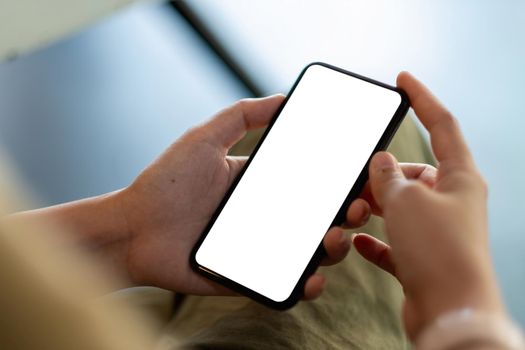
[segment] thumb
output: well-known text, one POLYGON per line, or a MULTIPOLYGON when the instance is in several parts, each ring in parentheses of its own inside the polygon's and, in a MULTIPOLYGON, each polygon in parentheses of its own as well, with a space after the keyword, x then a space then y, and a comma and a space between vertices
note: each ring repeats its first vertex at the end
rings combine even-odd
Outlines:
POLYGON ((395 157, 387 152, 378 152, 372 157, 369 168, 369 178, 372 195, 379 206, 383 210, 385 203, 391 195, 405 183, 406 179, 395 157))
POLYGON ((282 95, 278 94, 262 98, 258 98, 244 99, 221 111, 206 123, 200 127, 204 129, 207 138, 210 143, 222 148, 228 149, 236 143, 250 130, 266 126, 271 120, 282 103, 285 97, 282 95))

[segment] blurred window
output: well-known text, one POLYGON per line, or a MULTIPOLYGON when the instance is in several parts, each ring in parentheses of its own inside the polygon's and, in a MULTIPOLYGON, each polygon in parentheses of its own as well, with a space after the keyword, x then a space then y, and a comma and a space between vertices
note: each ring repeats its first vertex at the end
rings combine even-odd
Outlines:
POLYGON ((74 36, 31 54, 0 64, 0 144, 2 149, 13 161, 22 177, 35 190, 43 206, 111 191, 128 185, 141 170, 189 127, 206 118, 237 99, 251 95, 182 17, 165 4, 148 4, 130 7, 74 36))

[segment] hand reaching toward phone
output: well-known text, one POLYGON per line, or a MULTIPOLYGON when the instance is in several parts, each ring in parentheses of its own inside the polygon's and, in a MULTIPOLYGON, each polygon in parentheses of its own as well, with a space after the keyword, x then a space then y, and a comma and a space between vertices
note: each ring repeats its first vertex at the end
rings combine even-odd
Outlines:
POLYGON ((401 283, 405 292, 404 321, 408 335, 413 339, 423 327, 445 312, 466 307, 497 313, 504 313, 489 255, 486 206, 487 188, 475 165, 455 119, 420 82, 407 73, 401 73, 398 78, 398 86, 407 92, 417 116, 430 134, 432 148, 439 164, 438 169, 425 164, 399 164, 393 156, 385 152, 378 153, 371 160, 369 171, 369 181, 360 199, 356 200, 347 214, 348 221, 353 222, 371 212, 384 218, 389 245, 367 234, 356 234, 353 239, 354 246, 361 255, 381 268, 394 275, 401 283))

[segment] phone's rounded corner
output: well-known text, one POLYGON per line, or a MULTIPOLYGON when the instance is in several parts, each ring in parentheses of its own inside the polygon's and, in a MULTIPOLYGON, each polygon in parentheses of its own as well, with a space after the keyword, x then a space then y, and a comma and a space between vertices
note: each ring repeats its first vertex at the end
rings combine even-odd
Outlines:
POLYGON ((289 297, 282 301, 276 301, 270 300, 270 302, 266 301, 266 305, 271 308, 280 311, 285 311, 290 309, 296 305, 302 298, 304 293, 300 292, 296 292, 295 289, 290 295, 289 297))
POLYGON ((309 63, 305 66, 304 70, 305 70, 311 67, 316 65, 325 66, 326 64, 326 63, 319 61, 313 61, 309 63))
POLYGON ((301 76, 303 74, 311 68, 317 66, 323 67, 325 68, 329 68, 330 66, 329 64, 319 61, 314 61, 309 63, 303 68, 301 76))
POLYGON ((283 311, 291 308, 295 306, 304 296, 304 290, 306 283, 308 279, 315 271, 319 265, 322 258, 326 255, 326 251, 324 246, 322 241, 314 253, 310 262, 307 266, 303 274, 288 297, 282 301, 276 301, 266 298, 265 299, 264 304, 274 309, 283 311))
POLYGON ((395 87, 394 90, 400 95, 401 99, 401 103, 402 107, 408 109, 410 106, 410 100, 408 94, 402 89, 398 87, 395 87))
POLYGON ((198 263, 197 258, 197 253, 198 249, 194 249, 190 252, 189 259, 189 264, 192 269, 197 272, 200 272, 201 270, 201 265, 198 263))

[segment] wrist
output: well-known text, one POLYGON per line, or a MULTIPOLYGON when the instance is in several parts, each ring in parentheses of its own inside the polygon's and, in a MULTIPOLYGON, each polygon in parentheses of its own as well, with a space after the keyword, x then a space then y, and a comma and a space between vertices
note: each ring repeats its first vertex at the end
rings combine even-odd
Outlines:
POLYGON ((507 315, 503 314, 486 312, 468 308, 464 308, 447 312, 441 315, 434 321, 424 329, 414 342, 417 349, 422 350, 471 349, 512 349, 521 350, 525 348, 525 341, 522 333, 519 327, 510 320, 507 315))
POLYGON ((107 194, 102 195, 96 198, 98 202, 99 210, 107 215, 105 234, 102 233, 98 240, 98 248, 105 259, 110 259, 116 273, 125 284, 124 287, 131 287, 139 284, 131 268, 129 253, 129 249, 132 243, 133 235, 125 209, 126 198, 128 195, 128 189, 124 188, 107 194))
POLYGON ((62 223, 69 227, 74 235, 78 238, 81 245, 90 250, 95 250, 110 246, 116 246, 127 241, 129 236, 127 223, 121 207, 120 196, 121 190, 65 204, 61 211, 62 223))
POLYGON ((68 225, 75 238, 79 238, 79 245, 91 255, 102 270, 115 281, 114 286, 119 289, 131 287, 135 285, 132 275, 129 270, 128 256, 131 237, 122 204, 123 189, 71 203, 64 204, 70 208, 62 214, 68 215, 68 225))
POLYGON ((442 283, 440 288, 436 288, 415 298, 414 303, 418 311, 417 324, 411 337, 413 338, 424 328, 436 320, 439 316, 452 311, 466 308, 496 315, 505 315, 506 313, 500 294, 494 274, 491 272, 484 271, 479 273, 478 277, 471 275, 461 280, 453 281, 449 283, 442 283))
POLYGON ((48 212, 48 217, 55 219, 70 232, 72 239, 82 249, 86 251, 105 272, 119 280, 119 287, 124 288, 133 285, 127 266, 129 241, 130 237, 127 222, 121 206, 121 190, 113 192, 49 208, 42 209, 48 212))
POLYGON ((131 236, 129 225, 124 208, 123 202, 126 195, 126 189, 123 189, 112 192, 96 197, 99 203, 99 211, 107 213, 106 230, 108 236, 106 237, 107 243, 123 241, 128 241, 131 236))
POLYGON ((132 282, 127 266, 127 259, 130 236, 126 219, 121 206, 121 190, 111 193, 53 206, 14 214, 4 219, 12 223, 30 224, 37 228, 41 224, 59 227, 63 230, 49 230, 49 232, 62 232, 63 238, 87 253, 105 271, 121 280, 121 287, 130 286, 132 282))
POLYGON ((136 243, 140 230, 141 217, 140 212, 137 212, 136 207, 133 203, 140 203, 140 201, 137 202, 137 197, 132 186, 110 193, 104 200, 109 211, 112 212, 116 223, 114 229, 118 229, 120 233, 119 240, 116 244, 123 261, 122 268, 125 273, 129 286, 136 286, 145 284, 146 280, 141 272, 140 264, 137 264, 137 251, 131 247, 136 243))

